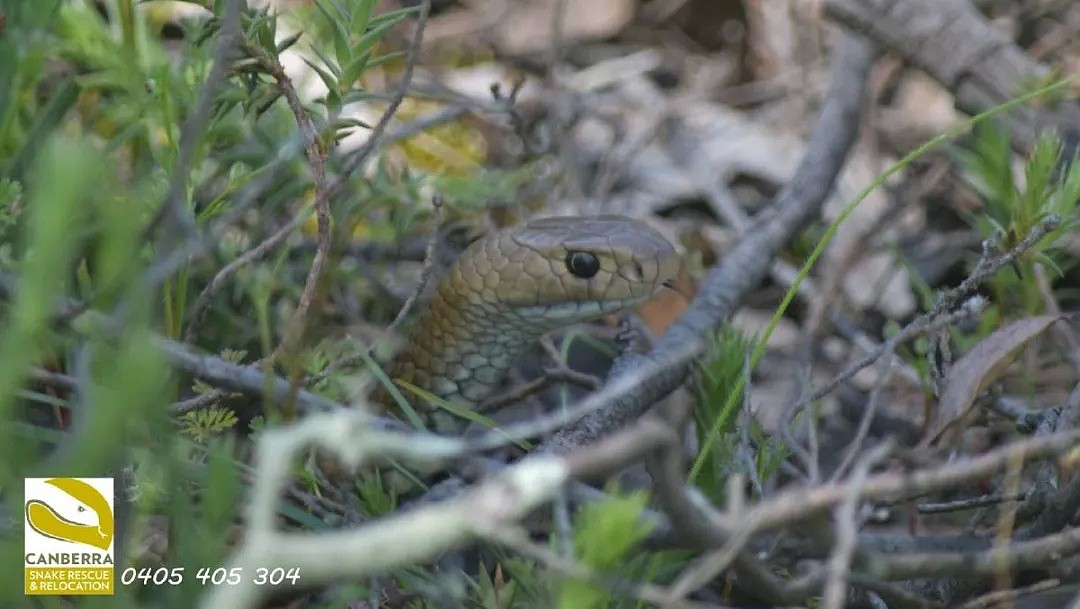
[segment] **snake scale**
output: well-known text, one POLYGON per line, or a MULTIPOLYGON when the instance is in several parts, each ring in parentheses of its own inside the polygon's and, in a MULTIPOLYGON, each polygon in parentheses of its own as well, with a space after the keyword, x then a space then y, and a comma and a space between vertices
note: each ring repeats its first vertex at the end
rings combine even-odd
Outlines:
MULTIPOLYGON (((423 310, 407 341, 388 367, 389 377, 409 382, 443 399, 474 407, 496 391, 515 359, 545 332, 626 309, 672 283, 680 265, 674 247, 657 231, 641 221, 622 216, 548 217, 496 232, 469 245, 438 286, 429 305, 423 310)), ((403 391, 417 411, 427 416, 439 431, 452 431, 456 424, 441 416, 433 419, 433 406, 403 391)), ((384 389, 377 392, 375 402, 394 410, 394 401, 384 389)))

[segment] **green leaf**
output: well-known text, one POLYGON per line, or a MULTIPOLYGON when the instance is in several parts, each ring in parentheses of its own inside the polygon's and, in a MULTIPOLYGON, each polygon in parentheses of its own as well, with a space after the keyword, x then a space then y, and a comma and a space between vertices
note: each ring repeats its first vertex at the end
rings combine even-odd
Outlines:
POLYGON ((296 44, 302 36, 304 32, 298 32, 290 36, 289 36, 276 44, 275 49, 279 55, 296 44))
POLYGON ((341 90, 346 91, 352 88, 361 74, 367 66, 368 57, 366 53, 359 55, 354 55, 350 62, 343 68, 341 76, 338 83, 341 90))
POLYGON ((336 95, 338 85, 335 77, 325 70, 306 58, 304 58, 304 62, 313 70, 314 70, 326 86, 329 92, 336 95))
POLYGON ((400 21, 409 15, 419 13, 421 7, 420 3, 416 5, 398 9, 391 10, 380 14, 372 18, 367 27, 376 27, 388 21, 396 23, 400 21))
POLYGON ((371 16, 376 0, 361 0, 353 10, 351 28, 353 33, 358 36, 362 35, 367 29, 371 20, 371 16))
POLYGON ((385 372, 368 354, 366 350, 360 350, 361 357, 368 368, 375 376, 395 401, 413 427, 419 430, 426 429, 423 420, 385 372))
POLYGON ((331 9, 327 0, 316 0, 315 5, 320 12, 322 12, 326 21, 331 27, 332 40, 335 50, 335 54, 338 64, 345 64, 349 62, 351 56, 349 43, 350 35, 345 25, 347 21, 346 17, 339 9, 337 17, 331 14, 331 9))
POLYGON ((1035 224, 1048 196, 1053 176, 1061 151, 1059 140, 1053 134, 1044 134, 1037 139, 1025 168, 1026 183, 1020 206, 1014 213, 1014 222, 1019 230, 1026 234, 1035 224))
MULTIPOLYGON (((625 495, 611 494, 608 499, 584 505, 574 519, 573 536, 576 557, 581 564, 597 571, 625 570, 625 564, 635 547, 648 536, 651 526, 639 517, 649 498, 644 490, 625 495)), ((559 582, 555 606, 561 609, 602 609, 608 606, 611 594, 608 590, 588 581, 568 580, 559 582)))
POLYGON ((369 70, 380 66, 391 61, 405 57, 406 53, 403 51, 395 51, 377 56, 368 60, 365 68, 369 70))
POLYGON ((360 37, 352 49, 353 56, 365 55, 369 53, 373 47, 383 36, 389 29, 396 25, 397 21, 391 20, 373 28, 360 37))
MULTIPOLYGON (((476 423, 490 429, 499 429, 498 425, 494 420, 479 413, 468 406, 448 401, 406 381, 398 379, 396 382, 433 406, 447 411, 459 418, 476 423)), ((526 441, 514 441, 516 445, 525 450, 531 450, 532 444, 526 441)))

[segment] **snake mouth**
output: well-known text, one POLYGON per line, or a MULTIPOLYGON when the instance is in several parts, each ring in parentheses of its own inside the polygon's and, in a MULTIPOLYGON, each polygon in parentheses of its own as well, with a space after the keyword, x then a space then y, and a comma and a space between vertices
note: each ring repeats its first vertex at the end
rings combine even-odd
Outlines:
POLYGON ((569 322, 590 320, 621 310, 633 305, 641 299, 635 298, 598 301, 566 302, 548 305, 520 307, 516 309, 518 315, 524 319, 545 321, 554 326, 562 325, 569 322))

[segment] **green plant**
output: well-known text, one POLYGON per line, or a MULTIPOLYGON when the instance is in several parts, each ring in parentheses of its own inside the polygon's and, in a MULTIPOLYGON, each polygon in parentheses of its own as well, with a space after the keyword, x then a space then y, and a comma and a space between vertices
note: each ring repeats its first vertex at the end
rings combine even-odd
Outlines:
MULTIPOLYGON (((708 457, 691 474, 691 479, 713 499, 722 500, 726 480, 731 474, 745 470, 745 465, 738 462, 736 451, 743 439, 736 425, 738 418, 736 409, 727 407, 729 403, 742 404, 746 398, 730 403, 731 391, 740 391, 747 371, 748 360, 754 341, 745 337, 738 331, 728 325, 709 340, 707 353, 696 366, 695 383, 697 397, 694 413, 696 437, 700 448, 709 443, 708 457)), ((748 421, 748 438, 756 447, 755 474, 761 478, 767 477, 786 456, 781 442, 765 433, 751 416, 748 421)))
POLYGON ((1053 213, 1062 219, 1059 227, 1049 233, 1022 256, 1014 267, 1015 273, 1002 272, 989 280, 999 303, 1007 306, 1019 298, 1019 308, 1030 315, 1039 312, 1041 299, 1036 284, 1030 280, 1033 264, 1041 264, 1058 275, 1062 274, 1058 253, 1062 237, 1080 226, 1080 216, 1075 212, 1080 198, 1080 166, 1076 157, 1065 158, 1063 145, 1054 134, 1044 134, 1039 137, 1023 165, 1021 181, 1014 175, 1012 143, 1007 131, 993 124, 985 124, 975 132, 968 147, 959 149, 956 155, 966 178, 983 201, 983 213, 971 214, 967 220, 979 230, 984 239, 993 240, 1003 249, 1012 249, 1036 226, 1053 213))
POLYGON ((181 432, 197 442, 204 443, 213 437, 233 428, 238 421, 234 412, 227 409, 216 407, 189 412, 180 417, 181 426, 181 432))
MULTIPOLYGON (((649 496, 643 491, 622 495, 614 494, 608 499, 583 506, 576 515, 573 528, 574 555, 582 565, 598 572, 615 571, 625 572, 633 550, 649 534, 649 527, 639 518, 649 496)), ((554 606, 565 609, 601 609, 609 606, 612 596, 610 591, 591 582, 574 579, 565 579, 557 584, 554 606)))

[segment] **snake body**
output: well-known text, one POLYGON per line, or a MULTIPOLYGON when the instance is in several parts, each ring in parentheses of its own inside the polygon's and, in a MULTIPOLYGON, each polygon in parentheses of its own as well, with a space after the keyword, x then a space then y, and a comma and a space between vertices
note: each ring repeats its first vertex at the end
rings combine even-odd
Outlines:
MULTIPOLYGON (((445 400, 475 407, 497 389, 516 358, 545 332, 618 311, 646 299, 674 279, 680 263, 673 247, 659 232, 641 221, 621 216, 542 218, 483 237, 466 248, 437 288, 432 301, 421 314, 404 347, 393 360, 388 370, 390 377, 409 382, 445 400)), ((430 414, 433 407, 410 397, 417 411, 430 414)), ((378 400, 391 407, 392 402, 384 390, 378 400)), ((439 423, 440 431, 447 431, 445 423, 439 423)))

